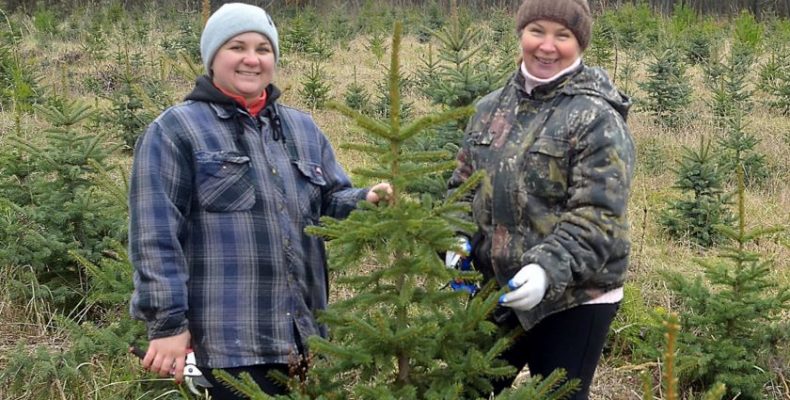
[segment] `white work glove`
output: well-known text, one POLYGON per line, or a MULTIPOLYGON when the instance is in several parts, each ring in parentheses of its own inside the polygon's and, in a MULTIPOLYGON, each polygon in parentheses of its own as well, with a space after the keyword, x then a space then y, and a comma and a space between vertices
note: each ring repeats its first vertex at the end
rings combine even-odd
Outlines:
POLYGON ((458 247, 463 250, 463 253, 459 253, 451 250, 448 250, 445 254, 445 266, 448 268, 458 268, 462 259, 466 258, 470 255, 471 251, 471 245, 467 237, 461 236, 457 237, 458 247))
POLYGON ((508 282, 510 292, 501 296, 499 300, 499 304, 520 311, 527 311, 535 307, 543 298, 548 287, 548 278, 544 269, 540 265, 532 263, 525 266, 508 282))

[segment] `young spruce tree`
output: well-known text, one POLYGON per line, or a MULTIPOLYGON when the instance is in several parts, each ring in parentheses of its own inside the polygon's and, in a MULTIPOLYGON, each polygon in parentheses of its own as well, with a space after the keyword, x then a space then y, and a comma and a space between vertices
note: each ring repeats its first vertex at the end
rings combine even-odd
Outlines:
POLYGON ((685 192, 691 192, 692 198, 672 201, 667 209, 660 214, 660 223, 673 238, 686 238, 704 247, 709 247, 721 242, 725 238, 715 226, 729 224, 733 219, 727 207, 729 196, 725 195, 722 188, 724 178, 715 157, 711 150, 710 142, 702 138, 698 151, 683 147, 684 153, 678 169, 675 187, 685 192))
POLYGON ((743 171, 738 169, 738 226, 734 229, 727 226, 716 226, 734 245, 723 248, 719 259, 703 259, 695 261, 704 268, 704 281, 701 277, 691 280, 678 273, 664 273, 683 308, 683 324, 689 328, 679 339, 686 353, 695 355, 681 363, 680 387, 699 389, 709 388, 716 381, 727 385, 727 397, 747 400, 764 398, 763 388, 774 378, 770 365, 788 365, 790 357, 778 351, 788 344, 790 325, 784 316, 790 307, 790 287, 780 286, 772 276, 772 261, 763 259, 759 254, 751 250, 751 244, 760 238, 776 233, 780 229, 763 227, 747 230, 744 197, 743 171))
POLYGON ((682 56, 676 49, 676 44, 664 43, 657 52, 653 54, 653 60, 647 66, 647 80, 638 85, 646 92, 645 107, 656 119, 658 123, 669 128, 677 128, 687 119, 685 112, 691 101, 692 90, 686 72, 686 66, 682 60, 682 56))
MULTIPOLYGON (((402 144, 428 127, 468 116, 473 112, 473 107, 457 108, 426 116, 411 123, 401 120, 398 78, 401 25, 396 23, 390 69, 390 112, 387 120, 372 119, 336 102, 332 106, 377 138, 380 145, 353 145, 347 146, 375 157, 376 167, 354 171, 366 177, 391 181, 394 191, 386 205, 374 206, 364 202, 345 221, 322 217, 322 226, 308 230, 331 241, 336 284, 347 286, 354 295, 334 302, 319 319, 329 326, 331 340, 312 337, 308 343, 317 360, 305 378, 306 382, 292 386, 291 399, 358 399, 383 400, 488 398, 490 378, 512 375, 517 372, 496 357, 507 347, 510 336, 497 334, 497 327, 486 318, 496 305, 498 293, 487 290, 470 300, 467 294, 446 289, 447 282, 461 273, 445 267, 436 253, 452 249, 457 250, 456 231, 468 232, 475 227, 457 215, 468 212, 468 204, 459 202, 463 195, 480 182, 481 174, 475 175, 444 202, 435 202, 428 196, 413 199, 401 189, 411 179, 452 165, 452 155, 441 152, 410 152, 402 144)), ((543 381, 535 379, 518 388, 503 392, 498 399, 563 399, 574 389, 572 383, 561 383, 565 375, 556 371, 543 381)), ((248 376, 237 381, 226 374, 218 374, 240 392, 257 399, 269 398, 256 391, 248 376)))

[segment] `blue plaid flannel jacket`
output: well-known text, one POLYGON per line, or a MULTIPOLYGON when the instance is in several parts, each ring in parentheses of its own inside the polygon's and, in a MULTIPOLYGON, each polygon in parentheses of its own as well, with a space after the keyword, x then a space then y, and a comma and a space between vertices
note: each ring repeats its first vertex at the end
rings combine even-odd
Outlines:
POLYGON ((149 339, 171 336, 189 329, 198 364, 216 369, 270 363, 287 363, 289 354, 296 351, 296 342, 305 343, 308 336, 327 334, 315 319, 315 312, 327 306, 328 289, 325 248, 322 239, 304 234, 304 227, 317 223, 321 215, 345 218, 368 191, 354 188, 334 155, 331 144, 307 114, 275 103, 280 92, 272 85, 267 88, 269 103, 257 119, 252 117, 214 87, 207 77, 201 77, 184 103, 171 107, 156 119, 136 144, 130 191, 130 255, 134 270, 134 292, 130 307, 131 315, 146 322, 149 339))

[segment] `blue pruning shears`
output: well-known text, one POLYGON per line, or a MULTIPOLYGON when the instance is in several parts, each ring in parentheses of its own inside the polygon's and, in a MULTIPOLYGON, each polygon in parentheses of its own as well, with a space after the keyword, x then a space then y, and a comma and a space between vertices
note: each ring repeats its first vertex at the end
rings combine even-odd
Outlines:
MULTIPOLYGON (((448 268, 454 268, 460 271, 473 271, 471 255, 472 248, 468 239, 464 237, 460 237, 458 242, 464 253, 458 253, 454 251, 447 251, 445 255, 445 266, 448 268)), ((465 281, 462 277, 458 277, 450 281, 449 286, 456 291, 465 291, 472 295, 476 293, 480 289, 476 283, 465 281)))

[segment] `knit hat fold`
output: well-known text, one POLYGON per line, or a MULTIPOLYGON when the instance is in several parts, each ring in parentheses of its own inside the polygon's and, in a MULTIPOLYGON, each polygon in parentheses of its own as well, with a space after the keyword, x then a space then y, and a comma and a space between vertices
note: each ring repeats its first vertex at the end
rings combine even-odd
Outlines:
POLYGON ((529 23, 539 20, 550 20, 561 24, 568 28, 574 35, 579 43, 581 50, 585 50, 589 44, 592 32, 592 18, 590 8, 587 0, 524 0, 518 10, 516 17, 516 31, 520 34, 529 23))
POLYGON ((232 38, 240 34, 248 32, 256 32, 265 36, 271 43, 274 52, 275 62, 279 59, 279 53, 278 32, 270 16, 262 8, 252 5, 241 3, 226 3, 214 12, 207 21, 201 36, 200 45, 201 56, 207 74, 211 74, 210 68, 216 53, 222 45, 232 38))

